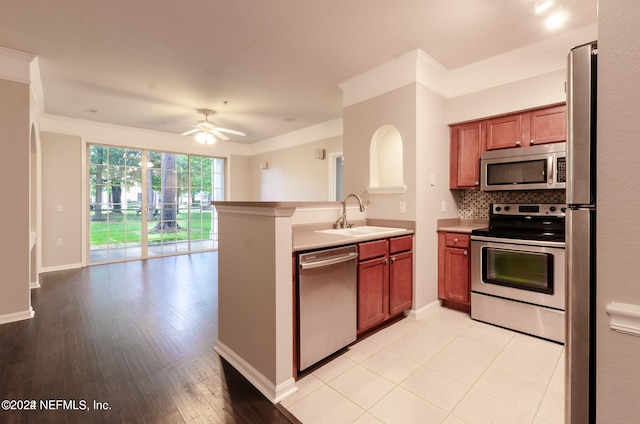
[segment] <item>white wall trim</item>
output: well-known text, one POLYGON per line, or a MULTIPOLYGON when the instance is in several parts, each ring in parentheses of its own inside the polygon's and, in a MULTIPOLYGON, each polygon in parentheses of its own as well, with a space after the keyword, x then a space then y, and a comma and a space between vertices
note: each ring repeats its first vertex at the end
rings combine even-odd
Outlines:
POLYGON ((255 368, 222 342, 218 341, 214 349, 219 355, 227 361, 239 372, 270 401, 275 404, 294 393, 298 390, 295 384, 295 380, 291 378, 277 385, 272 382, 255 368))
POLYGON ((57 266, 45 267, 42 268, 41 273, 58 271, 76 269, 82 268, 82 264, 80 263, 74 263, 72 264, 66 264, 57 266))
POLYGON ((568 53, 572 47, 597 39, 597 24, 594 23, 536 43, 531 44, 458 68, 449 71, 447 77, 447 86, 446 99, 476 92, 560 70, 566 69, 568 53))
POLYGON ((37 56, 31 62, 29 67, 30 83, 30 88, 33 95, 35 99, 35 106, 38 119, 38 123, 40 118, 44 112, 44 93, 39 66, 39 61, 37 56))
POLYGON ((343 107, 349 106, 416 82, 441 95, 447 99, 484 90, 566 68, 566 57, 572 47, 597 39, 597 24, 594 23, 554 37, 516 49, 450 71, 423 51, 417 49, 338 84, 343 92, 343 107))
POLYGON ((0 79, 12 81, 26 84, 30 84, 30 63, 35 57, 34 55, 0 46, 0 79))
POLYGON ((4 324, 33 318, 35 314, 35 312, 31 306, 30 306, 28 310, 19 312, 12 313, 8 314, 0 315, 0 324, 4 324))
POLYGON ((408 317, 416 320, 420 320, 435 316, 436 315, 441 312, 440 301, 436 300, 418 309, 413 308, 405 315, 408 317))
POLYGON ((382 94, 389 92, 417 81, 417 63, 419 59, 422 65, 426 67, 430 64, 439 68, 440 73, 444 68, 420 50, 416 49, 394 59, 377 67, 364 72, 337 85, 343 90, 343 107, 347 107, 364 101, 382 94))
POLYGON ((629 335, 640 336, 640 305, 627 304, 615 302, 611 302, 606 308, 607 313, 611 316, 610 324, 610 328, 618 332, 629 335))
POLYGON ((337 118, 332 120, 298 130, 258 142, 250 145, 250 155, 256 155, 273 151, 305 144, 343 135, 343 118, 337 118))
POLYGON ((40 126, 41 131, 77 136, 81 137, 83 142, 138 148, 150 148, 180 153, 206 155, 218 157, 227 157, 232 154, 249 155, 251 150, 249 145, 229 141, 222 143, 217 143, 211 148, 204 147, 187 137, 176 134, 139 128, 130 127, 94 121, 48 114, 44 113, 41 119, 40 126))
POLYGON ((36 282, 31 282, 30 285, 30 289, 36 289, 41 287, 40 283, 38 282, 40 281, 34 281, 36 282))

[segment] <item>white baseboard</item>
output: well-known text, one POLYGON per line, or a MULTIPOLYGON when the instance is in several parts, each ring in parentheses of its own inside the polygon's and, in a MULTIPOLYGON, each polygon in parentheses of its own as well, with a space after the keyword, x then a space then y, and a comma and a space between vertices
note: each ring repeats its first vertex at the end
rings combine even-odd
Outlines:
POLYGON ((275 404, 297 391, 293 377, 280 384, 276 385, 222 342, 218 341, 214 349, 218 354, 226 360, 269 400, 275 404))
POLYGON ((43 267, 40 272, 42 273, 49 272, 66 270, 82 268, 82 264, 80 263, 77 263, 73 264, 69 264, 56 266, 48 267, 43 267))
POLYGON ((417 309, 411 309, 407 315, 410 318, 417 320, 428 318, 436 315, 441 312, 440 302, 437 300, 433 302, 426 305, 421 308, 417 309))
POLYGON ((0 324, 4 324, 33 318, 35 314, 35 312, 31 306, 30 306, 28 310, 19 312, 12 313, 8 314, 0 315, 0 324))

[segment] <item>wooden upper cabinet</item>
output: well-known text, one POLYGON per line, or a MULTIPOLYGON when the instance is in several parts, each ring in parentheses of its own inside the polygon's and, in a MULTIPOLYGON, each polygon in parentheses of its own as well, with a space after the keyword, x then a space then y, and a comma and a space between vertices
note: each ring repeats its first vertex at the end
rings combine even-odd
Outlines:
POLYGON ((487 120, 486 127, 486 150, 490 150, 506 148, 519 147, 522 145, 523 127, 523 114, 514 114, 491 119, 487 120))
POLYGON ((508 115, 487 120, 486 150, 492 150, 505 148, 524 147, 549 143, 561 142, 566 140, 566 105, 559 105, 525 112, 508 115))
POLYGON ((462 188, 475 187, 479 186, 480 166, 480 156, 484 148, 484 122, 474 122, 470 123, 451 126, 450 164, 450 189, 462 188))
POLYGON ((561 142, 566 140, 566 108, 564 105, 529 112, 529 144, 534 145, 550 143, 561 142))

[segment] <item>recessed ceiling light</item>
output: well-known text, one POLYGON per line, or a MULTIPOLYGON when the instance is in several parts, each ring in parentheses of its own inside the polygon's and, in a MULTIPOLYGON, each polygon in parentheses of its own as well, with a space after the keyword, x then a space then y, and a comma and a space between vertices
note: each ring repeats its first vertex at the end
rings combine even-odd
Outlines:
POLYGON ((548 1, 542 1, 536 4, 535 8, 535 12, 536 14, 540 14, 544 12, 553 6, 554 2, 550 0, 546 0, 548 1))
POLYGON ((552 14, 547 18, 545 22, 547 27, 551 29, 559 28, 559 27, 563 25, 566 20, 566 14, 562 11, 557 11, 552 14))

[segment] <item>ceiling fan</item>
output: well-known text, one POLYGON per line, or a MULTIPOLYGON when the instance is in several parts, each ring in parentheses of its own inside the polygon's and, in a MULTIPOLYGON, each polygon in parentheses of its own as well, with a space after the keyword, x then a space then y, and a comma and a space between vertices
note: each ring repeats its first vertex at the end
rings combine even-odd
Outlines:
POLYGON ((202 144, 214 144, 216 137, 222 140, 229 140, 229 137, 222 133, 227 133, 242 136, 246 135, 244 132, 218 127, 208 120, 208 116, 216 113, 212 110, 208 109, 198 109, 198 113, 205 115, 205 120, 199 120, 196 125, 192 126, 195 128, 182 133, 181 135, 188 135, 195 134, 195 140, 202 144))

